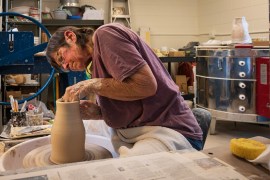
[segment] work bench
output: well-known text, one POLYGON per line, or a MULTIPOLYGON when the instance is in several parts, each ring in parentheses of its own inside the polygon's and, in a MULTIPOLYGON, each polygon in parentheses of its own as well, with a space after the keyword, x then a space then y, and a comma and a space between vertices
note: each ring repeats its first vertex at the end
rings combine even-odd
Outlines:
POLYGON ((78 179, 83 175, 86 178, 94 177, 98 179, 108 177, 112 178, 130 179, 128 178, 144 180, 142 179, 153 178, 153 179, 158 178, 168 179, 172 178, 180 179, 188 177, 192 179, 196 178, 201 179, 201 178, 208 179, 227 179, 250 179, 263 180, 270 179, 270 172, 259 165, 255 165, 245 160, 238 158, 230 153, 229 148, 222 146, 204 150, 200 152, 193 150, 183 150, 171 152, 162 152, 144 155, 122 158, 116 158, 101 160, 89 161, 43 167, 27 169, 19 169, 17 170, 0 172, 0 179, 34 178, 57 179, 75 179, 70 176, 75 173, 78 179))

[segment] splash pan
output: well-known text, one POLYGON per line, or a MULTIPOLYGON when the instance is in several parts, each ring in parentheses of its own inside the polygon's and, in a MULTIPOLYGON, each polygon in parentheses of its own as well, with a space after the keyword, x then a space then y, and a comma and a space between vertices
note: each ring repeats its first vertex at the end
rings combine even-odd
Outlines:
MULTIPOLYGON (((33 139, 19 144, 11 148, 1 156, 0 161, 0 171, 14 170, 24 168, 45 166, 54 165, 49 159, 51 146, 50 145, 50 136, 45 136, 47 137, 42 137, 33 139)), ((111 142, 108 138, 100 136, 92 135, 86 135, 86 152, 85 161, 90 160, 102 159, 114 157, 118 157, 117 153, 115 152, 111 142)))

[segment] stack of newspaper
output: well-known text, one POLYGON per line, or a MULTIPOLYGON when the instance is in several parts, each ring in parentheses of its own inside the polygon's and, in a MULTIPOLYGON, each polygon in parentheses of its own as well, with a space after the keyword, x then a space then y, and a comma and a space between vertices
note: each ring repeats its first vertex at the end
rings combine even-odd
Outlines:
POLYGON ((120 180, 138 180, 161 179, 187 179, 189 180, 194 179, 207 180, 211 179, 215 180, 222 179, 239 179, 237 180, 248 179, 234 170, 234 168, 223 162, 217 159, 209 157, 201 152, 195 151, 193 152, 163 152, 146 155, 136 156, 124 158, 109 159, 68 164, 45 167, 41 169, 24 170, 20 170, 16 172, 4 172, 0 173, 0 179, 16 179, 20 178, 25 179, 38 179, 67 180, 80 179, 84 180, 93 179, 97 180, 101 179, 120 180))

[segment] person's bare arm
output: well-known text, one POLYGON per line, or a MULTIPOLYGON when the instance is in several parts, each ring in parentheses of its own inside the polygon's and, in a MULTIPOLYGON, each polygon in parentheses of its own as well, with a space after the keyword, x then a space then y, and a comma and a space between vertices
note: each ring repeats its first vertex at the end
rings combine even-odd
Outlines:
POLYGON ((131 101, 141 99, 152 96, 156 93, 157 87, 157 83, 155 78, 151 70, 148 65, 145 65, 140 69, 133 75, 127 78, 123 82, 119 81, 112 78, 95 78, 80 82, 73 86, 67 88, 64 97, 63 95, 64 100, 68 101, 72 101, 78 97, 82 98, 93 92, 101 96, 107 97, 113 99, 125 101, 131 101))

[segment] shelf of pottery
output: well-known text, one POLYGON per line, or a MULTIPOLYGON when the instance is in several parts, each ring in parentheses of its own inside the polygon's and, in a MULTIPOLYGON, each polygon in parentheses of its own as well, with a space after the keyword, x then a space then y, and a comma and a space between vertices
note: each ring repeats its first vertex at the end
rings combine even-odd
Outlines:
MULTIPOLYGON (((13 12, 28 16, 32 18, 41 22, 41 18, 42 0, 27 0, 23 1, 17 0, 6 0, 4 10, 5 8, 5 12, 13 12)), ((10 30, 17 31, 30 31, 34 33, 34 44, 37 45, 40 43, 41 37, 41 29, 35 24, 29 20, 20 16, 6 16, 4 20, 5 28, 6 31, 10 30)))
POLYGON ((131 22, 130 5, 130 1, 128 0, 111 0, 110 7, 111 7, 110 12, 111 10, 110 16, 110 20, 111 22, 115 22, 120 23, 128 27, 131 27, 131 22))

